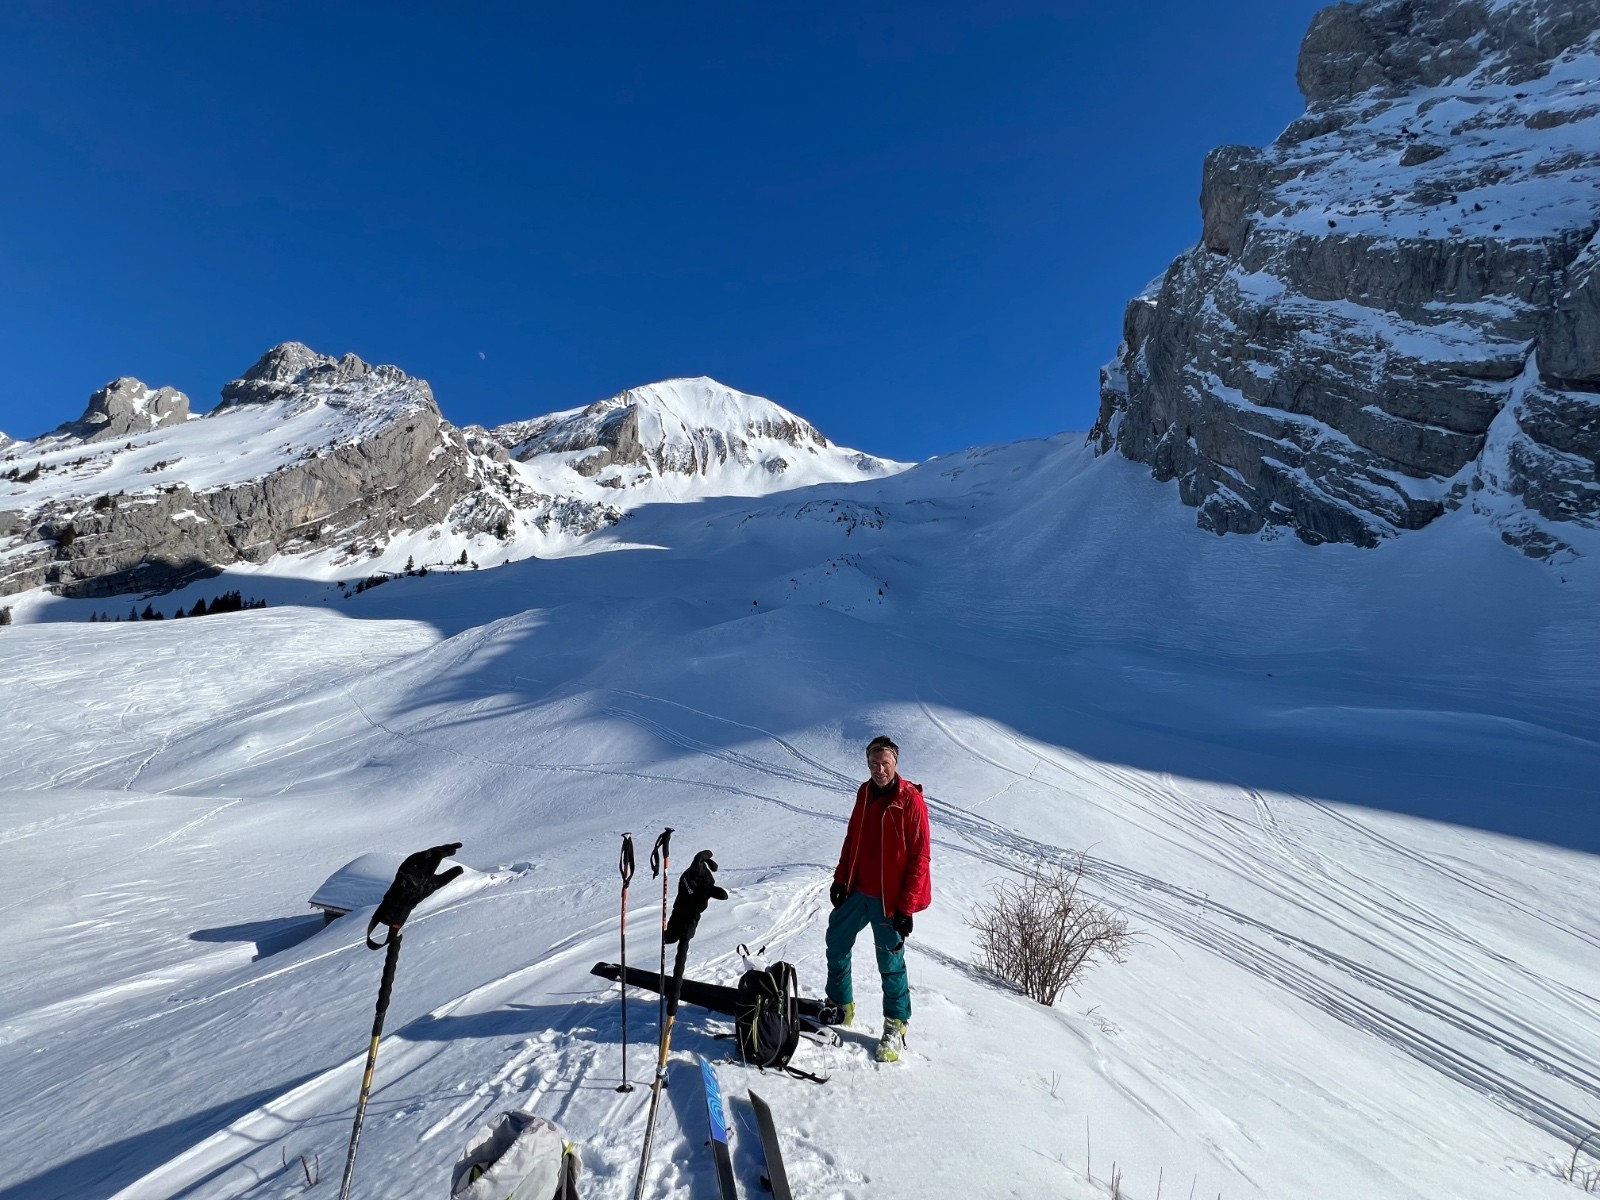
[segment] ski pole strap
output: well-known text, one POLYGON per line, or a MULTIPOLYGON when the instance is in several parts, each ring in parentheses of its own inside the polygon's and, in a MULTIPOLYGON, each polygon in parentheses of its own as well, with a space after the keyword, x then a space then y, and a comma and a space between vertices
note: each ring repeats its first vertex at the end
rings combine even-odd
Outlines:
POLYGON ((619 869, 624 889, 628 886, 634 874, 635 868, 634 848, 631 833, 622 833, 623 840, 619 860, 619 869))
POLYGON ((650 863, 651 861, 652 878, 660 875, 664 862, 669 859, 669 848, 670 838, 675 829, 671 827, 666 827, 656 840, 652 849, 650 863))

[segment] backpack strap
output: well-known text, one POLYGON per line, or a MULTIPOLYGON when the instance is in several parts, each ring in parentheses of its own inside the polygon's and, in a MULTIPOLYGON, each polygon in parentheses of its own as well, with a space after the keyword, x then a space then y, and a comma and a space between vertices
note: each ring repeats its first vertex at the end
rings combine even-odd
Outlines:
POLYGON ((831 1076, 820 1076, 807 1072, 795 1067, 791 1064, 787 1064, 781 1069, 786 1073, 794 1077, 812 1082, 820 1085, 828 1083, 831 1076))

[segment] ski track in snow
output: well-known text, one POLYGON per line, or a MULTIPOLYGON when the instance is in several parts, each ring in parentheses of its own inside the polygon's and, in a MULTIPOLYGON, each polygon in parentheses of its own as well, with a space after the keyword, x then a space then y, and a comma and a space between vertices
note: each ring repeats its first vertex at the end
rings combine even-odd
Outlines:
MULTIPOLYGON (((1399 1014, 1392 1013, 1270 947, 1268 941, 1300 951, 1309 961, 1338 970, 1351 983, 1360 984, 1469 1036, 1476 1045, 1514 1057, 1600 1101, 1600 1078, 1584 1045, 1555 1043, 1520 1021, 1485 989, 1474 987, 1483 1010, 1475 1012, 1334 951, 1185 889, 1118 864, 1084 855, 1088 875, 1127 910, 1202 949, 1220 955, 1337 1018, 1378 1038, 1493 1098, 1553 1136, 1575 1141, 1593 1128, 1591 1117, 1556 1103, 1482 1059, 1460 1051, 1399 1014), (1265 939, 1257 942, 1209 921, 1214 913, 1265 939)), ((1076 857, 1056 847, 1027 838, 928 796, 930 810, 937 813, 936 827, 954 827, 995 853, 996 865, 1026 866, 1032 863, 1069 863, 1076 857)), ((1131 773, 1101 766, 1109 778, 1157 803, 1166 800, 1191 824, 1199 812, 1196 805, 1149 785, 1131 773)), ((1424 932, 1441 932, 1435 922, 1418 919, 1412 909, 1367 904, 1358 892, 1340 889, 1374 910, 1373 929, 1423 925, 1424 932)), ((1438 958, 1431 943, 1412 941, 1393 953, 1398 959, 1418 950, 1438 958)), ((1526 982, 1551 989, 1551 982, 1511 963, 1526 982)), ((1459 984, 1471 984, 1472 971, 1456 967, 1459 984)), ((1600 1016, 1592 1001, 1582 1006, 1589 1017, 1600 1016)), ((1247 865, 1253 871, 1272 869, 1258 860, 1247 865)), ((1562 931, 1581 937, 1581 932, 1558 924, 1562 931)), ((1463 940, 1457 932, 1445 931, 1455 941, 1463 940)), ((1153 805, 1133 802, 1149 813, 1153 805)), ((1193 823, 1190 834, 1206 832, 1193 823)), ((1480 891, 1470 880, 1455 880, 1480 891)))

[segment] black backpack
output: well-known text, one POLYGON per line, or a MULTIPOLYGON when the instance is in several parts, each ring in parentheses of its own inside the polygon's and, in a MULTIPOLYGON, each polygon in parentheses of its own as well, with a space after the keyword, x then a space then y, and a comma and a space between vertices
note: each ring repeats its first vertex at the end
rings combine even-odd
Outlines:
POLYGON ((803 1071, 789 1064, 804 1031, 818 1035, 830 1032, 800 1014, 798 983, 792 964, 780 960, 765 968, 753 967, 743 974, 737 984, 735 999, 735 1031, 733 1035, 743 1062, 762 1070, 782 1070, 791 1075, 820 1083, 826 1082, 826 1078, 803 1071))

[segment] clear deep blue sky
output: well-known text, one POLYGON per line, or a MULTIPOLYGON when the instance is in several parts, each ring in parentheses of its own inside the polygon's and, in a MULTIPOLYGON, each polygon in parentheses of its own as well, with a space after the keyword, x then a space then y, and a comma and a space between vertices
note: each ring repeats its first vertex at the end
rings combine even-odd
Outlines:
POLYGON ((599 6, 187 2, 36 2, 0 7, 0 431, 28 438, 80 413, 90 392, 118 374, 184 389, 202 411, 270 346, 287 339, 398 366, 431 382, 447 419, 491 424, 579 405, 660 377, 707 374, 795 409, 839 443, 905 459, 1090 425, 1097 406, 1097 369, 1115 350, 1125 301, 1197 237, 1200 163, 1213 145, 1269 142, 1303 107, 1293 81, 1298 44, 1319 4, 1294 0, 1181 3, 621 3, 599 6))

